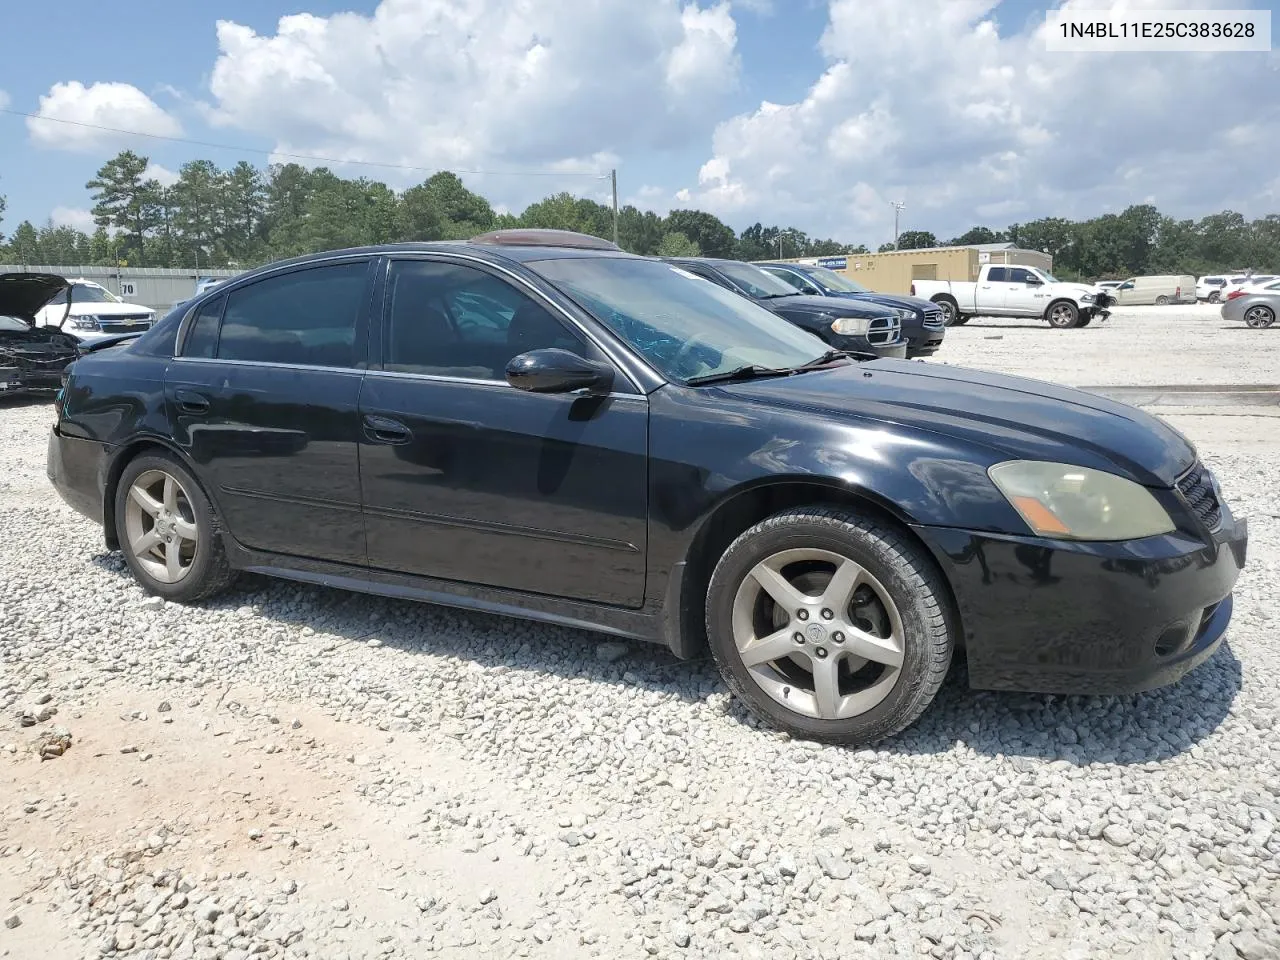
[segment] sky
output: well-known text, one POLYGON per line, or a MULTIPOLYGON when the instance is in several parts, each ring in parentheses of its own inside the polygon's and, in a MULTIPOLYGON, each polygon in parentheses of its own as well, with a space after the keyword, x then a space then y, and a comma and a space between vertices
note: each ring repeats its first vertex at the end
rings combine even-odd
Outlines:
POLYGON ((512 212, 559 189, 608 200, 608 170, 617 168, 620 200, 662 213, 681 206, 709 210, 738 230, 757 222, 798 227, 812 235, 875 246, 893 236, 893 201, 903 201, 902 229, 928 229, 944 239, 979 223, 997 228, 1046 216, 1085 218, 1144 202, 1180 218, 1233 209, 1254 217, 1280 210, 1280 53, 1050 53, 1045 49, 1044 16, 1049 7, 1080 9, 1259 8, 1276 10, 1260 0, 523 0, 218 0, 199 4, 136 0, 117 5, 61 0, 53 22, 46 6, 25 3, 6 10, 0 72, 0 109, 151 134, 149 139, 0 112, 0 191, 9 201, 0 233, 27 219, 91 227, 88 181, 103 162, 125 146, 151 157, 153 176, 167 183, 185 161, 203 157, 228 167, 243 158, 260 165, 292 155, 323 156, 340 175, 374 177, 402 190, 438 169, 457 169, 470 187, 512 212))

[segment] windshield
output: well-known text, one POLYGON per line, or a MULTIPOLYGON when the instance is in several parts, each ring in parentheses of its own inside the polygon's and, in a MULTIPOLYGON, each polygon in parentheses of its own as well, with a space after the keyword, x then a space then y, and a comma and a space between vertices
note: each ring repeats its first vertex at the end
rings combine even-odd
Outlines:
POLYGON ((738 262, 715 262, 714 267, 754 297, 761 298, 797 295, 796 289, 759 267, 750 264, 738 262))
POLYGON ((839 292, 868 293, 872 292, 867 288, 832 270, 822 267, 806 267, 804 272, 828 289, 839 292))
MULTIPOLYGON (((97 285, 79 283, 71 284, 71 298, 73 303, 118 303, 123 302, 112 293, 104 288, 97 285)), ((68 290, 64 289, 49 301, 49 305, 66 305, 68 290)))
POLYGON ((0 315, 0 332, 8 332, 25 331, 31 329, 29 324, 25 321, 17 317, 6 315, 0 315))
POLYGON ((1047 283, 1057 283, 1061 282, 1046 270, 1038 269, 1031 272, 1038 273, 1047 283))
POLYGON ((738 295, 675 266, 658 261, 608 257, 590 257, 540 261, 529 265, 604 323, 668 379, 685 382, 693 378, 724 373, 750 364, 772 369, 796 367, 817 360, 830 350, 824 342, 738 295))

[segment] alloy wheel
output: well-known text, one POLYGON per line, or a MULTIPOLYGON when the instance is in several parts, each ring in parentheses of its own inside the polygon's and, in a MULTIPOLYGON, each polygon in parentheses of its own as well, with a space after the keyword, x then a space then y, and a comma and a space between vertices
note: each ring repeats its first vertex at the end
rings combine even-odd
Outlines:
POLYGON ((1050 313, 1050 324, 1057 327, 1068 327, 1073 325, 1075 320, 1075 312, 1071 305, 1062 303, 1055 306, 1050 313))
POLYGON ((177 478, 161 470, 148 470, 138 476, 129 489, 125 512, 125 532, 129 549, 144 571, 158 582, 171 584, 180 582, 189 574, 199 546, 198 530, 189 495, 177 478))
POLYGON ((1270 326, 1275 320, 1275 313, 1266 307, 1261 305, 1257 305, 1248 309, 1244 315, 1244 319, 1247 325, 1252 328, 1265 328, 1270 326))
POLYGON ((786 708, 804 716, 826 720, 846 719, 864 714, 885 699, 894 688, 905 660, 905 637, 901 614, 887 590, 866 568, 846 557, 828 550, 803 548, 777 551, 755 565, 739 586, 733 604, 732 631, 737 652, 753 681, 767 695, 786 708))

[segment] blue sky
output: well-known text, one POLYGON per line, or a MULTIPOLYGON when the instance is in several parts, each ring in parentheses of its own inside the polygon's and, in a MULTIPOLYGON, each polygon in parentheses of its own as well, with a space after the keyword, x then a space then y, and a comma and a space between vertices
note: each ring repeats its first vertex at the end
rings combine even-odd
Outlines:
MULTIPOLYGON (((497 0, 394 0, 336 3, 331 0, 223 0, 201 5, 135 0, 104 15, 102 4, 63 0, 52 28, 47 7, 27 3, 7 11, 0 98, 12 110, 58 115, 252 148, 466 169, 599 171, 618 165, 622 198, 661 210, 688 204, 712 210, 738 228, 763 219, 854 242, 879 242, 890 221, 888 198, 907 200, 906 223, 946 235, 975 223, 1004 224, 1046 215, 1085 216, 1150 200, 1179 215, 1194 216, 1231 206, 1253 215, 1280 210, 1280 181, 1273 166, 1249 158, 1280 149, 1277 55, 1048 55, 1032 36, 1048 5, 1027 0, 680 0, 597 0, 598 17, 566 17, 563 0, 539 0, 518 16, 497 0), (310 14, 286 31, 281 16, 310 14)), ((0 115, 0 189, 9 199, 3 232, 23 218, 83 223, 91 200, 83 185, 103 161, 125 144, 150 155, 162 179, 190 158, 267 163, 265 154, 55 129, 0 115)), ((602 195, 604 184, 589 177, 468 176, 469 185, 513 210, 557 188, 602 195)), ((402 188, 422 178, 418 173, 334 164, 345 175, 369 175, 402 188)))

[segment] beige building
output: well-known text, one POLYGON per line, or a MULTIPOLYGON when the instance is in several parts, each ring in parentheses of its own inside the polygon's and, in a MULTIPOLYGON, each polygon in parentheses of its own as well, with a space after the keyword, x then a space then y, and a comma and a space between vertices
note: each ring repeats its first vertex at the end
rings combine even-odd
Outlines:
POLYGON ((1017 248, 1011 243, 992 243, 961 247, 941 247, 816 258, 793 258, 789 261, 825 266, 876 292, 905 294, 910 292, 912 281, 918 279, 964 281, 976 281, 982 265, 989 263, 1032 266, 1048 271, 1052 269, 1052 257, 1042 252, 1017 248))

